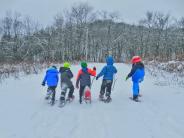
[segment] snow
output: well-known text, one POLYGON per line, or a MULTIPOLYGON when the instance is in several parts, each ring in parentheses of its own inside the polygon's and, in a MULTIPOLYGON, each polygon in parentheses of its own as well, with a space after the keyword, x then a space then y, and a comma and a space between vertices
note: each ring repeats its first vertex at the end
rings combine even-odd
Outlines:
MULTIPOLYGON (((118 70, 117 79, 114 90, 112 92, 112 102, 108 104, 98 101, 98 97, 101 84, 101 78, 98 81, 94 80, 92 87, 92 104, 85 104, 80 105, 78 101, 78 90, 75 88, 75 99, 72 103, 68 104, 63 108, 59 108, 57 104, 52 107, 45 102, 44 98, 47 87, 42 87, 41 83, 45 73, 43 71, 41 74, 25 76, 18 80, 11 78, 4 81, 0 86, 0 138, 124 138, 180 138, 184 138, 184 112, 182 107, 184 96, 183 88, 174 86, 163 86, 154 84, 154 80, 151 75, 147 73, 144 82, 142 83, 140 92, 143 96, 140 98, 142 102, 138 103, 132 101, 128 98, 132 95, 131 83, 131 79, 124 81, 132 66, 124 64, 115 64, 118 70)), ((88 65, 92 68, 95 64, 98 73, 105 64, 96 63, 92 63, 88 65)), ((81 67, 77 65, 73 65, 72 70, 76 78, 78 69, 81 67)), ((58 99, 60 95, 60 88, 58 85, 56 99, 58 99)), ((75 83, 75 79, 73 79, 74 85, 75 83)))

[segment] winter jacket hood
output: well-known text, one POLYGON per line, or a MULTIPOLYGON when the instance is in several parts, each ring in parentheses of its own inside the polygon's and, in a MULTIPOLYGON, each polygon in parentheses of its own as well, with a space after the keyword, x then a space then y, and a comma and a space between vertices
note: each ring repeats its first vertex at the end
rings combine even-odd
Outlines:
POLYGON ((114 61, 112 56, 110 56, 106 58, 107 65, 103 67, 103 68, 99 74, 97 76, 98 78, 102 76, 103 76, 103 80, 113 80, 113 76, 116 72, 117 74, 117 68, 116 70, 115 66, 113 66, 114 61))
POLYGON ((113 57, 111 56, 110 56, 106 58, 106 61, 107 65, 113 65, 114 61, 113 57))

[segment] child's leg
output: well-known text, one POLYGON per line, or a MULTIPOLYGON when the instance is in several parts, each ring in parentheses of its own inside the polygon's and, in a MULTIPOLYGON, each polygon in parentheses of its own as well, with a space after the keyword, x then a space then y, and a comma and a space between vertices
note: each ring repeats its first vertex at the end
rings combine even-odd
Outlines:
POLYGON ((137 82, 133 82, 133 99, 137 99, 138 98, 139 90, 139 83, 137 82))
POLYGON ((55 101, 55 96, 56 90, 55 92, 56 86, 53 86, 51 87, 52 91, 52 99, 50 100, 55 101))
POLYGON ((110 97, 111 93, 112 81, 111 80, 107 80, 107 83, 106 88, 107 86, 106 93, 106 97, 110 97))
POLYGON ((69 88, 70 90, 68 94, 68 98, 72 98, 73 97, 74 87, 73 85, 69 88))
POLYGON ((79 95, 79 102, 82 103, 82 99, 84 92, 84 90, 85 86, 80 86, 79 95))
POLYGON ((65 100, 65 97, 67 90, 68 87, 67 84, 63 83, 61 85, 61 92, 60 101, 65 100))
POLYGON ((47 90, 47 91, 45 99, 48 100, 50 97, 52 93, 52 90, 50 86, 49 86, 47 90))
POLYGON ((106 80, 103 80, 101 86, 100 95, 102 98, 105 92, 106 86, 106 80))

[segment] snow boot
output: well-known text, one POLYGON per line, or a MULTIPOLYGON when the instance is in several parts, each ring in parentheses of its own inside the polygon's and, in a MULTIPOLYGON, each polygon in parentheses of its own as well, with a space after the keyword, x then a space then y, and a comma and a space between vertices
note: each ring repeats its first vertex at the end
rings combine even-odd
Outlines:
POLYGON ((99 100, 102 101, 104 101, 104 97, 101 93, 99 96, 99 100))
POLYGON ((64 106, 66 102, 65 101, 65 97, 62 97, 61 95, 60 100, 59 107, 63 107, 64 106))
POLYGON ((50 99, 50 95, 48 96, 49 95, 45 96, 45 100, 49 100, 50 99))
POLYGON ((140 102, 139 98, 138 100, 138 95, 134 95, 132 99, 132 100, 136 102, 140 102))
POLYGON ((70 102, 69 103, 73 101, 75 97, 73 94, 72 97, 68 97, 66 100, 66 102, 70 102))
POLYGON ((51 100, 50 104, 53 106, 55 104, 55 100, 51 100))
POLYGON ((109 95, 104 101, 106 103, 108 103, 112 101, 112 99, 109 95))

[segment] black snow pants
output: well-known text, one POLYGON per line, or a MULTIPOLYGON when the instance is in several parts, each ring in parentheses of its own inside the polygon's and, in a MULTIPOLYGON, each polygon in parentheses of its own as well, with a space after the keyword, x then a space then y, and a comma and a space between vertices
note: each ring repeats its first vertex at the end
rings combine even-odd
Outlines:
POLYGON ((51 100, 54 101, 55 101, 55 97, 56 89, 57 86, 49 86, 47 90, 48 94, 50 91, 52 95, 51 100))
POLYGON ((69 86, 65 83, 62 83, 61 86, 61 95, 60 100, 65 100, 65 96, 67 92, 67 89, 69 89, 68 98, 72 98, 73 97, 74 87, 73 85, 69 86))
POLYGON ((113 81, 111 80, 103 80, 102 83, 101 87, 100 94, 102 97, 105 93, 106 97, 110 97, 111 93, 111 89, 113 81))

